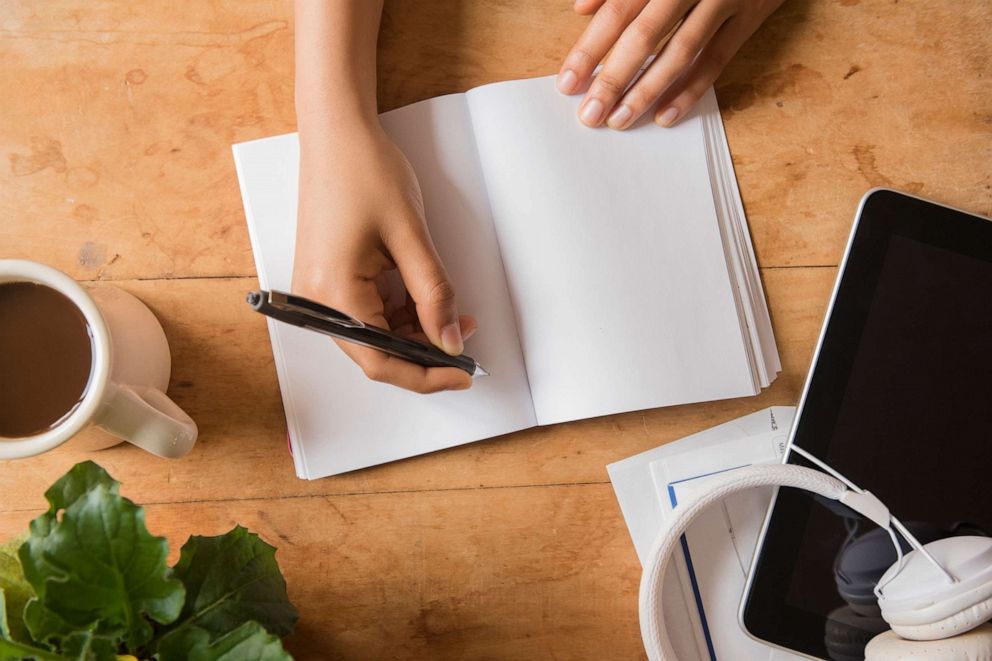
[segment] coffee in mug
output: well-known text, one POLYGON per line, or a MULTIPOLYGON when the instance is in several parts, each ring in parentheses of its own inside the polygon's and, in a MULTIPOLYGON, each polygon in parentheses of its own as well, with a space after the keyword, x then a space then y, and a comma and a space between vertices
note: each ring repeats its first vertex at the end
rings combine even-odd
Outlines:
POLYGON ((88 326, 81 312, 66 296, 48 286, 30 282, 9 282, 0 285, 0 439, 32 436, 55 427, 73 411, 82 400, 89 380, 93 356, 88 326))
POLYGON ((91 424, 110 433, 88 448, 110 447, 122 439, 165 458, 185 455, 197 440, 197 426, 166 394, 172 363, 164 331, 150 310, 134 296, 111 285, 101 284, 87 290, 66 275, 47 266, 24 260, 0 260, 0 459, 31 456, 57 447, 91 424))

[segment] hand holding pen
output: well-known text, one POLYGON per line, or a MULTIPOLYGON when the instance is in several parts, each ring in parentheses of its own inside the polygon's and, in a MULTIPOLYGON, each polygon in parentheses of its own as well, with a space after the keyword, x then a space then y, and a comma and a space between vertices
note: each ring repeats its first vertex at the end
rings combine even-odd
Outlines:
MULTIPOLYGON (((454 288, 428 232, 419 183, 412 167, 398 147, 387 136, 378 122, 376 92, 376 46, 381 2, 298 2, 296 8, 296 114, 300 140, 300 182, 292 292, 344 311, 367 324, 426 341, 453 356, 462 353, 464 340, 477 326, 474 317, 458 314, 454 288), (397 269, 410 299, 394 311, 379 285, 383 275, 397 269)), ((419 366, 352 343, 338 342, 340 348, 372 378, 421 393, 471 387, 472 379, 462 370, 419 366)), ((465 232, 473 231, 471 223, 466 222, 465 232)))
MULTIPOLYGON (((343 311, 367 324, 427 342, 453 356, 462 353, 464 338, 478 327, 473 317, 458 314, 453 286, 434 247, 425 220, 417 179, 402 152, 376 127, 360 130, 332 129, 348 135, 301 138, 300 205, 297 218, 297 235, 292 292, 343 311), (390 271, 398 271, 406 290, 403 301, 387 300, 391 290, 383 285, 390 271)), ((421 393, 470 388, 472 380, 462 369, 426 368, 356 344, 338 341, 339 347, 372 379, 421 393)))
POLYGON ((413 369, 446 371, 452 369, 459 370, 471 378, 488 376, 488 372, 472 358, 464 355, 450 355, 428 343, 418 339, 393 333, 386 329, 367 324, 347 314, 314 301, 282 292, 261 290, 247 294, 247 302, 255 310, 273 319, 330 336, 345 343, 368 348, 382 354, 385 361, 396 360, 413 369))

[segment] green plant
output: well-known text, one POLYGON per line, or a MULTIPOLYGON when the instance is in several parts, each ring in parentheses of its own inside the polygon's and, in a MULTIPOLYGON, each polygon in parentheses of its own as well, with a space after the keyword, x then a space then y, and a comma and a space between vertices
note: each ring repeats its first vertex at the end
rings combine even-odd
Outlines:
POLYGON ((147 532, 144 509, 118 494, 120 484, 94 462, 79 463, 44 493, 50 509, 31 522, 27 540, 0 545, 0 661, 16 659, 101 661, 132 657, 165 661, 291 661, 279 638, 290 632, 299 616, 287 596, 285 583, 275 559, 275 549, 239 525, 220 537, 192 536, 182 548, 179 561, 173 568, 167 567, 168 542, 147 532))

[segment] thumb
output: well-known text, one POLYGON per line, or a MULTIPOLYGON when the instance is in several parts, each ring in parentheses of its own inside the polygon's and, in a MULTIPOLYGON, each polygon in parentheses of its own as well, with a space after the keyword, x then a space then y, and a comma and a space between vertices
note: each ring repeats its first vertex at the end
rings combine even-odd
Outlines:
POLYGON ((439 257, 423 221, 418 219, 414 222, 403 223, 405 229, 394 233, 391 240, 386 239, 385 244, 398 268, 406 288, 414 302, 421 327, 430 342, 452 355, 462 354, 463 348, 463 339, 453 286, 439 257))

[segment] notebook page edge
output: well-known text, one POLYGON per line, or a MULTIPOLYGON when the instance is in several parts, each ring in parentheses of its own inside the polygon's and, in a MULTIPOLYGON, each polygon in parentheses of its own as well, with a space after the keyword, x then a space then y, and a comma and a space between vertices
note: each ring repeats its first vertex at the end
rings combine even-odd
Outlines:
MULTIPOLYGON (((295 424, 295 412, 289 378, 284 369, 285 361, 282 355, 282 347, 274 321, 267 318, 267 329, 274 354, 278 354, 279 360, 274 360, 278 382, 282 396, 292 457, 294 462, 294 468, 298 478, 309 479, 309 472, 307 467, 303 445, 299 440, 300 431, 295 424)), ((254 214, 249 199, 249 195, 245 180, 244 165, 242 161, 243 151, 253 144, 270 138, 263 138, 232 145, 232 149, 251 248, 256 269, 256 276, 262 289, 269 289, 267 274, 262 266, 261 253, 254 214)), ((272 138, 284 137, 291 134, 283 134, 272 138)))
POLYGON ((754 286, 753 294, 754 312, 763 356, 772 382, 781 370, 781 361, 771 322, 767 299, 754 250, 749 224, 747 220, 729 146, 729 142, 719 109, 715 91, 711 88, 713 103, 717 109, 714 140, 723 157, 719 161, 724 171, 727 193, 732 204, 739 245, 748 267, 746 274, 754 286))
POLYGON ((741 338, 746 348, 756 395, 768 383, 757 339, 757 333, 748 310, 750 303, 749 284, 742 274, 741 255, 738 249, 731 217, 733 212, 729 207, 721 174, 723 169, 719 163, 720 154, 715 150, 712 139, 713 125, 718 120, 719 112, 711 87, 698 102, 697 108, 703 119, 701 126, 706 153, 708 171, 713 202, 721 237, 728 275, 733 285, 733 292, 741 333, 741 338))

